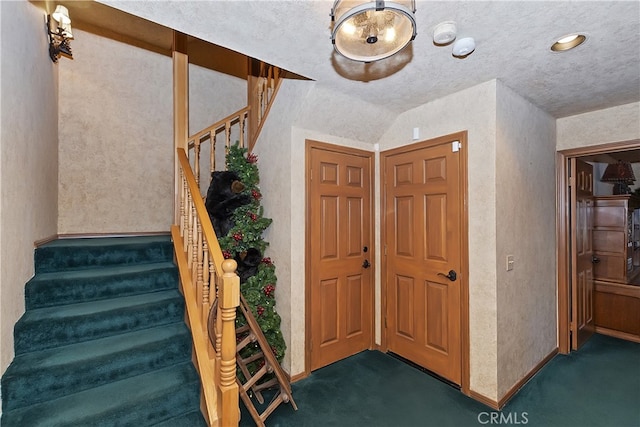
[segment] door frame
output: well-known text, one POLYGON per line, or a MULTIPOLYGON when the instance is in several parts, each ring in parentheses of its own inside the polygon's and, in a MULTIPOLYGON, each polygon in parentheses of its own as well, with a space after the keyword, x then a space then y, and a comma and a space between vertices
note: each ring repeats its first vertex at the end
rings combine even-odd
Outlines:
MULTIPOLYGON (((311 374, 311 301, 311 261, 310 257, 311 249, 311 228, 309 224, 311 196, 310 192, 311 150, 318 149, 351 155, 367 157, 370 161, 369 174, 369 180, 370 184, 369 197, 370 210, 369 233, 371 239, 369 250, 371 260, 375 260, 376 253, 375 224, 375 184, 374 180, 375 172, 375 152, 313 140, 306 138, 305 143, 305 266, 305 356, 304 378, 311 374)), ((376 266, 374 261, 371 265, 370 278, 372 289, 370 326, 372 330, 369 345, 369 350, 375 347, 375 290, 376 266)))
MULTIPOLYGON (((382 212, 386 204, 385 179, 385 172, 384 163, 387 156, 407 151, 434 146, 447 142, 459 141, 461 145, 459 149, 460 161, 459 179, 460 209, 461 218, 460 241, 461 254, 459 278, 460 284, 460 320, 461 332, 460 336, 461 342, 461 379, 460 390, 467 396, 471 396, 470 383, 470 350, 469 327, 469 272, 468 227, 468 166, 467 155, 468 131, 461 131, 455 133, 417 142, 407 145, 387 150, 380 153, 379 171, 380 175, 380 237, 381 247, 386 247, 386 212, 382 212)), ((384 351, 388 351, 386 322, 387 308, 387 297, 388 285, 386 281, 387 267, 386 257, 383 250, 381 264, 381 343, 380 348, 384 351)))
POLYGON ((557 313, 558 325, 557 329, 558 353, 567 354, 571 351, 571 337, 570 332, 571 314, 570 310, 571 298, 571 276, 571 249, 568 243, 570 236, 570 211, 569 206, 570 198, 567 192, 569 184, 567 177, 569 167, 567 163, 570 158, 580 157, 589 155, 604 154, 614 151, 622 151, 640 148, 640 139, 630 140, 556 151, 556 231, 557 265, 557 313))

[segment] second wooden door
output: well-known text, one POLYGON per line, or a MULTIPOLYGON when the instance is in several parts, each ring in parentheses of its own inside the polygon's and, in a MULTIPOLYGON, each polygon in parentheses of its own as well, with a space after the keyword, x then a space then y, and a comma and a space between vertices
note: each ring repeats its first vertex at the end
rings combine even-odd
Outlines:
POLYGON ((383 153, 385 204, 386 254, 386 337, 389 350, 412 361, 457 384, 461 384, 461 256, 461 230, 462 218, 460 158, 457 141, 449 138, 441 138, 383 153))

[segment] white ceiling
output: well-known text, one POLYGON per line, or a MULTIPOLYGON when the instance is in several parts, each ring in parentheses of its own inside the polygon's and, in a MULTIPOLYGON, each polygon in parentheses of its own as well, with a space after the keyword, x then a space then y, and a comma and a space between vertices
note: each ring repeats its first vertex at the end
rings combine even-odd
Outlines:
POLYGON ((492 79, 497 79, 556 118, 640 101, 640 1, 416 1, 417 37, 405 51, 384 61, 368 64, 350 61, 334 53, 330 40, 330 12, 333 2, 313 0, 282 1, 248 0, 226 1, 130 1, 102 0, 100 2, 278 66, 317 81, 318 85, 359 99, 396 113, 400 113, 433 100, 492 79), (451 46, 435 46, 432 40, 433 29, 438 23, 450 20, 457 21, 458 37, 475 37, 476 51, 463 60, 451 56, 451 46), (572 51, 555 54, 548 49, 556 38, 573 32, 585 32, 589 38, 585 44, 572 51))

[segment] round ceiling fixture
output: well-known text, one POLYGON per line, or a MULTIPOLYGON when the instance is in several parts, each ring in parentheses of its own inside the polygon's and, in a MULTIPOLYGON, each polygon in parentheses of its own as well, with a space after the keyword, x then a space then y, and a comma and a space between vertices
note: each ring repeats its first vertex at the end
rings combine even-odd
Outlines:
POLYGON ((405 1, 398 0, 393 2, 380 0, 370 1, 336 0, 331 11, 331 17, 333 24, 331 39, 335 49, 338 53, 354 61, 371 62, 383 59, 393 55, 403 49, 416 36, 415 7, 415 0, 405 1))
POLYGON ((552 45, 550 49, 554 52, 562 52, 567 51, 576 47, 582 44, 587 40, 587 35, 580 33, 574 33, 572 34, 566 35, 556 40, 552 45))
POLYGON ((475 49, 476 45, 474 40, 471 36, 457 40, 454 44, 452 50, 453 56, 458 57, 465 57, 472 53, 475 49))
POLYGON ((457 34, 457 27, 455 21, 446 21, 437 25, 434 29, 433 36, 433 40, 435 44, 440 45, 445 45, 451 43, 456 38, 457 34))

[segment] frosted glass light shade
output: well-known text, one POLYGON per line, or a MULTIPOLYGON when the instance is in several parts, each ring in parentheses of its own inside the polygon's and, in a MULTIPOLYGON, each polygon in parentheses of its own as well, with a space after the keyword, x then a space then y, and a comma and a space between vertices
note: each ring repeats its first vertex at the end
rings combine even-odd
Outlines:
POLYGON ((70 17, 69 16, 68 10, 65 6, 59 5, 58 5, 52 15, 53 19, 55 19, 61 26, 70 25, 71 21, 70 17))
POLYGON ((414 16, 415 4, 414 0, 393 2, 383 1, 360 1, 336 0, 331 12, 331 16, 334 23, 332 31, 332 42, 336 51, 347 58, 362 62, 371 62, 383 59, 393 55, 403 49, 416 35, 416 24, 414 16))

